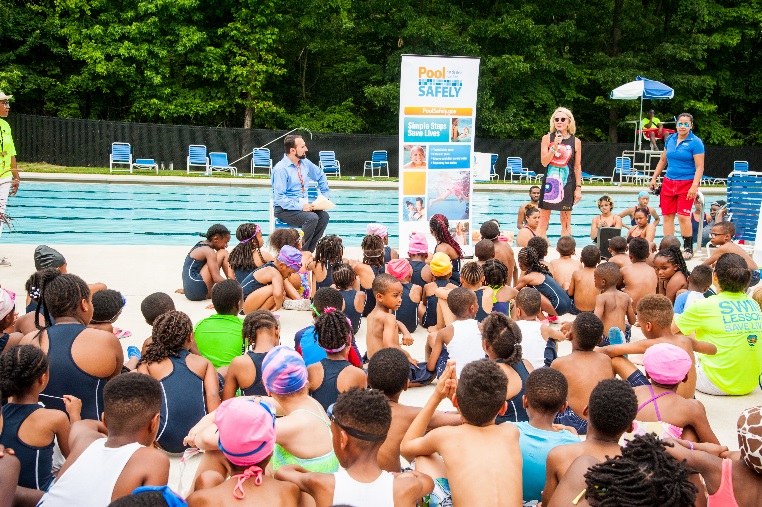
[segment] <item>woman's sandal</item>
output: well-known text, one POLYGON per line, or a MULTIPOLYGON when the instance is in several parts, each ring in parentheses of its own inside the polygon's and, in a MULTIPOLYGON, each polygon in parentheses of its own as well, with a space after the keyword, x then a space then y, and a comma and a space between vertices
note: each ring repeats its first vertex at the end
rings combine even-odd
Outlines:
POLYGON ((692 259, 693 255, 693 253, 692 249, 684 249, 683 253, 683 257, 685 260, 689 260, 692 259))

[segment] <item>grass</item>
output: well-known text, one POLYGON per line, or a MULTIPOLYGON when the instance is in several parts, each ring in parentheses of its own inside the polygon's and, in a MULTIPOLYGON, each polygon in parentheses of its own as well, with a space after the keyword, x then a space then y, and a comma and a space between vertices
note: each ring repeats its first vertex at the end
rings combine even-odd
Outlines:
MULTIPOLYGON (((19 169, 24 172, 47 173, 88 174, 99 174, 106 175, 110 174, 108 167, 72 167, 60 166, 44 163, 38 163, 18 162, 19 169)), ((160 170, 158 176, 174 176, 194 178, 205 176, 201 173, 194 173, 188 174, 181 170, 160 170)), ((338 180, 343 181, 363 182, 384 181, 398 182, 398 178, 381 179, 375 180, 370 178, 357 176, 343 176, 338 180)), ((477 185, 493 185, 509 183, 527 185, 535 185, 538 183, 522 182, 507 182, 500 179, 496 179, 488 182, 478 182, 477 185)), ((154 171, 147 171, 139 170, 132 175, 149 176, 157 176, 154 171)), ((585 186, 610 186, 610 184, 603 182, 598 181, 594 182, 585 182, 585 186)), ((215 173, 214 178, 237 178, 227 173, 215 173)), ((269 179, 269 176, 260 174, 255 176, 246 176, 247 179, 269 179)), ((702 187, 723 187, 723 185, 708 185, 702 182, 702 187)), ((119 172, 114 174, 133 176, 126 172, 119 172)), ((330 181, 336 181, 333 177, 330 181)))
MULTIPOLYGON (((98 174, 107 175, 111 174, 108 167, 72 167, 60 166, 44 163, 32 163, 18 162, 19 171, 39 173, 56 173, 79 174, 98 174)), ((203 173, 195 173, 187 174, 187 172, 180 170, 159 170, 158 176, 172 176, 196 178, 197 177, 205 177, 203 173)), ((132 175, 128 172, 116 172, 112 174, 131 176, 135 175, 146 176, 157 176, 156 171, 136 170, 132 175)), ((365 177, 352 177, 344 176, 338 179, 341 181, 373 181, 373 179, 365 177)), ((269 179, 269 175, 259 174, 254 176, 247 175, 246 178, 251 179, 269 179)), ((227 173, 215 173, 214 178, 237 178, 227 173)), ((375 181, 387 181, 397 182, 398 178, 389 178, 375 181)), ((334 177, 328 181, 336 181, 334 177)))

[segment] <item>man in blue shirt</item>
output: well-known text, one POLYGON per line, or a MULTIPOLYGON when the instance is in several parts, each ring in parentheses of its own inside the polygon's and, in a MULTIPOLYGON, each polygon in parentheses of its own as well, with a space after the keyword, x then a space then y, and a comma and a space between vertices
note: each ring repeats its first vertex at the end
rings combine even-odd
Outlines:
POLYGON ((271 178, 273 193, 274 213, 275 217, 292 226, 300 228, 304 231, 303 250, 314 252, 317 243, 324 233, 329 221, 329 214, 325 211, 317 210, 307 201, 307 187, 313 182, 317 183, 321 194, 328 199, 330 192, 324 172, 317 166, 305 157, 308 149, 302 137, 297 135, 287 135, 284 140, 284 149, 285 153, 283 159, 275 165, 271 178))

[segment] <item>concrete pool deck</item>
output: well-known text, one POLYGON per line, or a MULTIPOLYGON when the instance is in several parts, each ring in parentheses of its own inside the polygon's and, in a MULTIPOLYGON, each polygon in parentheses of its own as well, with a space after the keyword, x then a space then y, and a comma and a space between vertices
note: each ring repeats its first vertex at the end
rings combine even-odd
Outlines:
MULTIPOLYGON (((132 336, 121 341, 124 349, 130 345, 140 346, 145 338, 150 335, 150 328, 144 321, 140 312, 140 302, 150 293, 161 291, 171 295, 178 309, 187 313, 195 323, 214 312, 205 308, 209 302, 192 302, 173 292, 181 286, 180 272, 182 263, 190 246, 159 246, 153 247, 56 245, 52 235, 50 245, 59 250, 67 259, 69 272, 77 274, 90 283, 100 281, 123 293, 127 300, 127 304, 117 323, 118 327, 132 331, 132 336)), ((743 409, 762 404, 762 391, 756 390, 752 394, 742 397, 714 397, 696 393, 696 397, 705 404, 711 425, 723 445, 737 450, 736 421, 743 409)), ((0 267, 0 285, 17 293, 17 307, 23 313, 25 294, 24 283, 34 270, 33 255, 35 245, 0 243, 0 253, 11 261, 12 267, 0 267)), ((311 323, 310 312, 279 310, 282 344, 293 346, 292 338, 295 332, 311 323)), ((433 386, 407 390, 400 400, 407 404, 423 406, 433 390, 433 386)), ((415 357, 423 359, 426 334, 420 327, 414 334, 415 342, 408 350, 415 357)), ((183 472, 183 486, 187 489, 200 458, 192 458, 183 472)), ((177 488, 180 475, 180 463, 178 458, 172 458, 170 486, 177 488)), ((365 324, 356 336, 360 350, 365 350, 365 324)), ((360 248, 350 246, 345 253, 349 258, 360 258, 360 248)), ((559 349, 559 355, 566 355, 571 351, 568 342, 561 342, 559 349)), ((643 339, 639 328, 633 328, 633 340, 643 339)), ((443 402, 441 408, 452 409, 448 402, 443 402)), ((693 260, 688 265, 694 266, 699 261, 693 260)), ((549 258, 557 254, 553 250, 549 258)))

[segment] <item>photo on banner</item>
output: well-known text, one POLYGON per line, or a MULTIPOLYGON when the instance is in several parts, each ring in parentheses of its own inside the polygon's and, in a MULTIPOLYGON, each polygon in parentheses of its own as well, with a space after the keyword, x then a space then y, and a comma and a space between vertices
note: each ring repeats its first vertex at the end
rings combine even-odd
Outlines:
POLYGON ((471 198, 473 194, 474 160, 475 118, 480 60, 476 58, 408 55, 403 55, 401 65, 399 139, 400 194, 399 219, 400 252, 407 252, 410 233, 423 232, 426 236, 432 251, 436 243, 429 231, 429 219, 436 214, 441 214, 448 218, 451 233, 459 244, 471 245, 471 198))

